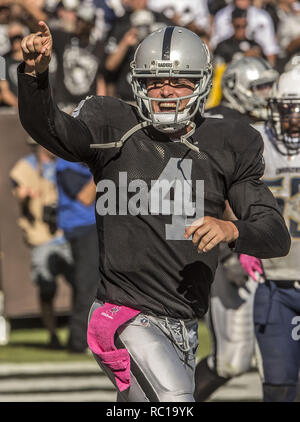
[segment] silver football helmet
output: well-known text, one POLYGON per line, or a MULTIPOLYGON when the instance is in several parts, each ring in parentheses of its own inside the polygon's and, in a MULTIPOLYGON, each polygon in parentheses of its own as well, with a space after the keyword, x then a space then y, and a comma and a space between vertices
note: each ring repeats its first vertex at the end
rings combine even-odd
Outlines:
POLYGON ((266 125, 270 139, 271 139, 279 152, 284 155, 295 155, 300 153, 300 64, 296 65, 288 72, 283 73, 276 84, 274 84, 270 98, 268 102, 268 111, 269 115, 266 125))
POLYGON ((278 72, 273 69, 267 61, 261 58, 251 57, 245 57, 232 63, 226 68, 223 74, 221 83, 223 96, 228 106, 244 114, 248 113, 254 117, 265 121, 267 117, 267 100, 271 92, 272 86, 278 77, 278 72))
POLYGON ((136 49, 133 61, 131 63, 131 84, 141 118, 145 121, 153 125, 158 130, 169 133, 176 132, 187 125, 193 118, 198 110, 203 113, 204 106, 212 85, 212 68, 210 56, 207 46, 195 33, 185 28, 174 26, 169 26, 160 29, 152 33, 143 40, 136 49), (154 112, 153 107, 153 102, 157 101, 162 102, 170 102, 170 99, 156 98, 150 98, 146 88, 146 78, 186 78, 191 79, 196 83, 192 94, 184 97, 172 98, 172 102, 176 102, 176 106, 173 112, 154 112), (184 110, 179 111, 180 102, 184 99, 189 99, 189 100, 184 110))

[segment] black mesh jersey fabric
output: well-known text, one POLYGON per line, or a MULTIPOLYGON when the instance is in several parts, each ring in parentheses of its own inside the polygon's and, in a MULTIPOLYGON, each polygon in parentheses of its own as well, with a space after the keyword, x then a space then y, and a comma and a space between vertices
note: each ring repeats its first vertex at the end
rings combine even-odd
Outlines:
POLYGON ((123 135, 140 122, 135 108, 117 99, 108 97, 92 97, 81 103, 75 111, 74 118, 62 112, 53 104, 46 72, 35 78, 23 74, 22 64, 19 69, 19 109, 21 122, 30 135, 43 146, 64 159, 85 162, 92 171, 97 188, 96 205, 96 215, 99 244, 99 265, 100 277, 98 298, 112 303, 130 306, 148 313, 186 319, 203 316, 207 308, 210 288, 217 264, 218 246, 207 253, 198 254, 191 240, 185 240, 183 236, 185 228, 193 219, 189 209, 175 213, 175 208, 180 197, 180 184, 185 185, 187 194, 182 203, 196 206, 196 218, 203 198, 205 216, 221 218, 227 198, 238 220, 234 224, 238 227, 239 237, 233 246, 236 252, 266 258, 286 254, 289 246, 289 237, 275 200, 266 186, 260 181, 264 168, 262 157, 263 142, 257 131, 239 120, 207 118, 196 118, 196 132, 188 139, 200 149, 198 153, 179 142, 173 141, 151 127, 136 131, 121 148, 93 149, 89 144, 103 144, 120 140, 123 135), (170 182, 169 189, 160 195, 156 184, 164 180, 170 182))
MULTIPOLYGON (((91 168, 96 177, 96 182, 110 180, 115 187, 116 215, 99 215, 102 192, 97 192, 96 215, 99 232, 101 279, 97 298, 138 308, 149 313, 174 316, 184 318, 201 317, 207 310, 210 287, 216 267, 218 247, 206 254, 199 254, 191 241, 183 238, 186 221, 171 215, 153 214, 149 208, 146 214, 131 215, 128 207, 121 209, 124 215, 120 215, 119 204, 120 193, 119 188, 122 183, 127 187, 132 183, 146 182, 148 197, 152 184, 164 176, 164 172, 168 168, 171 180, 185 180, 192 185, 192 203, 196 202, 196 180, 204 180, 205 214, 221 218, 223 213, 226 191, 229 178, 225 173, 224 168, 219 168, 214 161, 225 161, 228 154, 228 173, 233 172, 234 164, 231 151, 214 151, 214 159, 210 159, 206 150, 193 151, 181 143, 172 141, 164 135, 152 129, 138 131, 128 139, 122 148, 98 149, 95 153, 97 157, 91 168), (179 233, 175 239, 169 239, 166 230, 172 224, 179 233)), ((115 112, 106 117, 106 137, 99 136, 99 132, 92 129, 93 138, 95 143, 118 141, 123 134, 137 123, 136 111, 120 102, 119 110, 114 108, 118 104, 113 100, 106 100, 114 104, 109 108, 115 112), (111 120, 111 127, 107 126, 111 120)), ((83 108, 79 118, 89 122, 91 109, 83 108)), ((127 192, 127 202, 138 192, 137 188, 127 192)), ((175 194, 173 185, 169 193, 171 202, 175 194)), ((191 142, 197 141, 197 136, 192 138, 191 142)), ((205 139, 205 143, 210 144, 209 139, 205 139)))
MULTIPOLYGON (((101 228, 100 234, 101 281, 98 293, 100 299, 107 298, 113 302, 142 307, 145 312, 187 318, 203 315, 207 307, 208 295, 216 263, 217 249, 201 257, 190 240, 184 240, 184 220, 177 222, 173 215, 152 214, 149 206, 151 186, 158 180, 168 166, 174 179, 185 180, 192 185, 192 202, 195 203, 196 180, 203 180, 206 173, 210 173, 210 164, 204 153, 195 153, 180 143, 158 142, 148 138, 136 138, 127 141, 120 152, 115 151, 117 158, 108 162, 102 169, 101 180, 111 180, 116 187, 116 215, 99 216, 97 211, 97 223, 101 228), (144 215, 131 215, 128 207, 122 212, 128 215, 120 215, 120 183, 124 182, 125 188, 138 181, 145 182, 143 198, 148 198, 148 206, 144 215), (166 228, 169 224, 179 231, 177 240, 167 239, 166 228), (186 173, 186 168, 180 164, 191 163, 191 174, 186 173)), ((207 187, 206 213, 221 218, 224 202, 222 188, 219 194, 213 188, 210 192, 207 187)), ((174 201, 176 187, 171 187, 169 194, 170 201, 174 201)), ((136 194, 136 189, 127 193, 127 202, 136 194)), ((96 204, 100 204, 101 193, 98 193, 96 204)))

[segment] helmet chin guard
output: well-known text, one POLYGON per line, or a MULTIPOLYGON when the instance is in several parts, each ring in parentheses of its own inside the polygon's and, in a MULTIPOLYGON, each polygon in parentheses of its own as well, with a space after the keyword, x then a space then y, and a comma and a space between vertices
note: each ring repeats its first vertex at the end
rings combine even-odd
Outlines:
POLYGON ((173 26, 169 26, 158 30, 149 35, 137 48, 135 54, 134 59, 131 63, 131 84, 138 109, 140 115, 143 120, 153 125, 156 129, 165 133, 174 133, 185 127, 194 117, 198 110, 202 113, 212 85, 212 68, 209 51, 204 42, 193 32, 184 28, 173 26), (146 87, 146 78, 156 79, 169 78, 185 78, 193 80, 195 84, 192 94, 187 96, 171 98, 153 98, 149 97, 146 87), (153 102, 170 102, 177 103, 174 112, 168 112, 154 113, 153 106, 153 102), (190 99, 184 109, 179 111, 181 100, 190 99))

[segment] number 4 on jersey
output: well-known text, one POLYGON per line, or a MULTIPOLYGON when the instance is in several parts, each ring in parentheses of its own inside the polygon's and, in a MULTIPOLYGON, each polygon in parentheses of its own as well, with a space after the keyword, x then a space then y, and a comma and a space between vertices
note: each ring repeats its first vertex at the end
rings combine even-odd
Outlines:
POLYGON ((196 220, 204 216, 204 180, 195 180, 196 191, 195 194, 195 202, 193 202, 192 189, 192 159, 171 158, 157 180, 152 183, 150 194, 150 213, 153 215, 157 214, 172 215, 172 223, 165 226, 165 232, 166 240, 186 240, 184 237, 185 227, 190 225, 196 220), (171 199, 171 192, 173 192, 173 199, 171 199))

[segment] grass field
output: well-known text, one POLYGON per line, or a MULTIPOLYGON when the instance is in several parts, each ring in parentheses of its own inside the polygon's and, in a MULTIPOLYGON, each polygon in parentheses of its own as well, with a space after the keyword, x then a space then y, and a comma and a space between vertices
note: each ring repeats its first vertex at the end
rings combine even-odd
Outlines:
MULTIPOLYGON (((53 351, 46 348, 48 339, 48 333, 43 329, 31 328, 33 329, 15 329, 11 331, 9 344, 5 346, 0 346, 0 364, 9 363, 61 362, 72 361, 88 361, 94 359, 90 354, 70 354, 65 350, 53 351)), ((198 356, 201 357, 207 355, 210 349, 210 341, 208 332, 206 326, 203 322, 200 322, 199 327, 199 341, 198 356)), ((57 333, 62 344, 66 344, 68 332, 66 328, 60 328, 57 333)))

